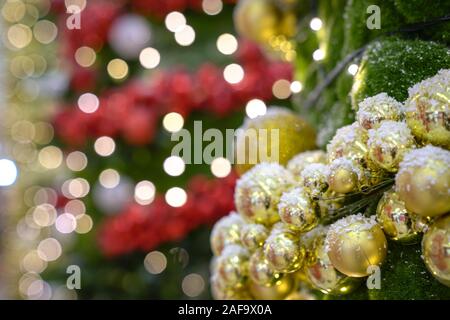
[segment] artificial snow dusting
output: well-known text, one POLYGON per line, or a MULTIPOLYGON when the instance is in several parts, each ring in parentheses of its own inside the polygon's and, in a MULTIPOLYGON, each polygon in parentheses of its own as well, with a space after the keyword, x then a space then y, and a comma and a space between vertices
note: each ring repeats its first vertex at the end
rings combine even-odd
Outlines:
POLYGON ((403 112, 403 105, 399 102, 384 92, 383 92, 372 97, 369 97, 360 102, 358 106, 359 107, 356 116, 360 124, 365 120, 367 120, 371 122, 375 122, 379 119, 389 115, 389 111, 386 109, 392 109, 391 113, 402 114, 403 112), (386 111, 388 114, 386 116, 386 111))
POLYGON ((288 183, 293 183, 293 177, 291 173, 281 165, 277 163, 261 163, 256 165, 244 174, 237 182, 237 188, 244 187, 249 187, 258 185, 258 181, 267 177, 270 177, 282 180, 288 183))
POLYGON ((221 257, 243 256, 249 255, 248 254, 248 250, 245 248, 239 245, 235 244, 226 245, 221 254, 221 257))
POLYGON ((333 161, 329 166, 330 171, 333 172, 336 170, 341 168, 357 174, 358 178, 362 178, 363 174, 364 174, 360 167, 357 165, 351 160, 344 157, 343 157, 333 160, 333 161))
POLYGON ((235 224, 242 224, 245 222, 244 221, 241 216, 237 213, 233 211, 228 215, 223 217, 215 224, 214 229, 215 230, 217 230, 228 227, 235 224))
POLYGON ((413 174, 415 168, 427 167, 436 172, 438 177, 445 174, 450 170, 450 151, 445 150, 439 147, 429 145, 419 149, 415 149, 409 152, 404 156, 403 160, 400 164, 399 169, 398 176, 406 172, 413 174))
POLYGON ((409 97, 407 103, 407 111, 412 111, 417 110, 417 100, 414 98, 418 96, 427 97, 430 101, 431 105, 442 103, 436 100, 438 96, 447 93, 447 99, 450 94, 450 69, 441 69, 436 75, 430 78, 424 80, 416 84, 412 87, 408 89, 409 97))
POLYGON ((318 163, 308 164, 301 172, 301 177, 305 179, 311 178, 317 180, 318 180, 325 177, 327 179, 330 174, 330 170, 329 166, 324 164, 318 163))
POLYGON ((357 141, 358 136, 362 134, 362 126, 361 128, 358 122, 355 122, 350 125, 345 126, 337 130, 335 135, 328 145, 327 146, 327 150, 329 154, 335 146, 340 145, 352 144, 356 139, 357 141))
POLYGON ((382 146, 386 144, 390 144, 390 141, 394 139, 401 145, 409 145, 413 138, 411 132, 409 128, 405 122, 398 122, 389 120, 381 121, 380 127, 376 129, 370 129, 368 132, 369 137, 368 141, 368 145, 377 145, 382 146))
POLYGON ((278 205, 278 209, 281 210, 287 207, 290 207, 298 205, 298 204, 301 199, 300 200, 300 195, 305 195, 306 191, 301 187, 297 187, 283 193, 280 199, 280 201, 278 205))
POLYGON ((330 238, 340 234, 346 234, 350 232, 360 232, 367 231, 373 228, 377 223, 375 215, 366 218, 363 214, 359 213, 357 214, 348 216, 341 219, 332 224, 329 228, 325 241, 325 249, 327 252, 330 251, 330 238))

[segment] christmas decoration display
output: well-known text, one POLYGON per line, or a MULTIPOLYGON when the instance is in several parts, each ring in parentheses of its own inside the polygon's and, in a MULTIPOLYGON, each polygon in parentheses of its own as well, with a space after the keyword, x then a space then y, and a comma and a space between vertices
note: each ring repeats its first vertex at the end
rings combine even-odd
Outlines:
MULTIPOLYGON (((403 105, 383 93, 361 102, 357 121, 338 130, 335 136, 328 145, 326 154, 319 151, 308 151, 294 156, 287 164, 288 172, 279 164, 260 163, 240 177, 236 185, 235 199, 237 211, 244 219, 239 231, 241 234, 248 223, 256 219, 250 214, 263 207, 265 215, 258 215, 257 222, 271 229, 270 236, 261 236, 262 248, 253 253, 248 266, 249 278, 244 286, 249 286, 248 292, 255 298, 263 297, 260 289, 265 286, 273 299, 284 299, 275 283, 296 272, 306 275, 296 278, 299 284, 291 289, 295 293, 300 283, 328 295, 350 294, 359 288, 362 278, 369 276, 383 265, 388 255, 388 240, 408 245, 419 242, 423 232, 422 249, 424 261, 433 276, 448 286, 448 271, 445 250, 448 231, 449 194, 448 190, 450 153, 440 147, 431 145, 419 147, 420 135, 410 128, 411 124, 403 121, 403 105)), ((233 287, 236 283, 224 281, 224 288, 233 287)), ((219 258, 223 255, 216 253, 219 258)))

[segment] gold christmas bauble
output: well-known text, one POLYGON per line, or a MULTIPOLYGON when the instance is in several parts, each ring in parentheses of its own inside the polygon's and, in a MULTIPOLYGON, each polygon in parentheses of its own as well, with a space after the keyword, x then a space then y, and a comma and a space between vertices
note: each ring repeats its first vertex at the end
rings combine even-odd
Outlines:
POLYGON ((269 264, 263 253, 262 249, 258 249, 258 250, 254 252, 250 259, 249 264, 249 273, 250 279, 254 282, 259 285, 267 286, 271 286, 282 278, 283 274, 273 270, 269 264))
POLYGON ((356 112, 356 116, 357 120, 361 127, 367 130, 377 128, 383 120, 387 120, 400 121, 404 118, 404 109, 402 104, 386 94, 387 93, 381 93, 372 97, 368 97, 358 104, 358 111, 356 112))
POLYGON ((282 226, 275 226, 270 235, 266 240, 264 247, 264 254, 271 267, 278 272, 289 273, 299 270, 302 266, 305 254, 305 249, 301 246, 298 235, 282 226))
POLYGON ((341 193, 337 193, 329 188, 328 190, 323 193, 317 202, 320 212, 320 217, 323 218, 327 217, 336 213, 336 211, 343 207, 343 206, 345 199, 341 193))
POLYGON ((422 242, 422 252, 423 258, 428 269, 437 280, 450 288, 450 256, 449 252, 450 248, 450 215, 447 215, 436 220, 430 227, 424 235, 422 242))
POLYGON ((309 194, 301 187, 296 187, 284 193, 281 197, 278 206, 278 210, 281 220, 292 229, 299 232, 305 232, 310 230, 316 226, 319 220, 318 211, 315 204, 310 198, 309 194))
POLYGON ((265 239, 269 236, 269 231, 264 225, 258 224, 245 224, 241 230, 241 241, 242 245, 248 249, 249 251, 253 251, 263 246, 265 239))
POLYGON ((406 208, 410 211, 425 217, 434 217, 442 215, 450 211, 450 195, 449 191, 450 183, 450 152, 441 148, 432 146, 427 146, 420 149, 413 150, 406 154, 399 166, 399 170, 396 176, 395 185, 400 198, 405 204, 406 208))
POLYGON ((367 145, 369 149, 369 156, 373 163, 390 172, 395 172, 398 170, 398 166, 406 152, 413 148, 415 144, 414 139, 406 123, 387 120, 381 122, 378 128, 369 130, 368 132, 369 138, 367 142, 367 145))
POLYGON ((239 34, 258 43, 267 45, 269 41, 278 36, 291 37, 295 34, 295 29, 296 21, 295 16, 292 11, 284 10, 277 6, 270 0, 240 0, 234 11, 234 24, 239 34))
POLYGON ((350 159, 343 157, 335 159, 330 165, 329 168, 330 172, 328 178, 328 183, 331 190, 338 193, 347 193, 355 191, 360 189, 367 185, 365 173, 364 169, 356 162, 350 159))
POLYGON ((385 192, 379 202, 377 208, 377 220, 386 235, 392 240, 407 244, 412 243, 416 243, 419 239, 419 231, 415 228, 414 223, 417 218, 410 212, 406 208, 404 202, 399 199, 397 192, 393 189, 385 192))
POLYGON ((210 280, 211 286, 211 292, 213 299, 218 300, 250 300, 253 298, 248 291, 247 287, 231 288, 224 285, 223 280, 220 279, 218 275, 213 275, 210 280))
POLYGON ((238 173, 242 174, 252 168, 255 164, 263 162, 275 162, 284 165, 295 155, 301 152, 315 148, 316 135, 314 129, 303 119, 288 109, 277 107, 269 107, 265 115, 259 116, 253 119, 247 119, 238 131, 236 135, 235 154, 235 167, 238 173))
POLYGON ((344 157, 355 162, 364 167, 367 167, 368 149, 366 144, 367 140, 367 132, 356 121, 353 124, 345 126, 337 130, 335 135, 327 146, 328 162, 330 163, 336 159, 344 157))
POLYGON ((311 293, 305 290, 297 290, 288 295, 284 300, 316 300, 316 297, 311 293))
POLYGON ((283 299, 289 295, 293 291, 294 287, 294 282, 291 276, 287 275, 282 278, 273 284, 274 285, 268 286, 260 285, 250 280, 249 286, 249 290, 254 298, 258 300, 279 300, 283 299))
POLYGON ((315 150, 311 151, 306 151, 296 155, 287 163, 287 168, 294 176, 297 180, 301 181, 300 178, 301 173, 306 166, 310 164, 319 163, 326 164, 327 160, 327 156, 325 152, 321 150, 315 150))
POLYGON ((318 199, 328 188, 328 181, 330 174, 330 170, 328 166, 324 164, 316 163, 314 164, 307 165, 304 169, 301 174, 301 182, 304 188, 308 193, 312 199, 318 199))
POLYGON ((342 273, 351 277, 364 277, 370 274, 369 266, 381 265, 386 256, 387 248, 387 241, 381 228, 376 222, 374 216, 367 218, 360 214, 348 216, 339 220, 330 226, 326 238, 325 245, 330 261, 335 268, 342 273))
POLYGON ((263 224, 269 226, 279 220, 278 207, 279 200, 283 192, 290 188, 294 183, 294 179, 289 171, 278 164, 272 163, 260 163, 242 176, 237 182, 235 190, 235 204, 238 212, 246 219, 255 223, 263 224))
POLYGON ((311 285, 316 289, 326 294, 333 294, 337 295, 342 294, 346 294, 351 292, 360 285, 360 278, 355 278, 347 276, 337 271, 330 261, 324 245, 324 238, 323 236, 319 238, 317 246, 315 250, 315 258, 313 262, 306 267, 306 274, 311 285))
POLYGON ((426 79, 409 89, 409 97, 406 102, 406 120, 413 134, 424 143, 429 143, 450 149, 450 69, 441 70, 433 77, 426 79))
POLYGON ((240 231, 244 223, 242 218, 238 213, 232 212, 227 216, 222 217, 214 226, 211 233, 210 238, 210 242, 211 248, 213 252, 216 256, 220 255, 224 247, 230 244, 240 244, 240 231))
MULTIPOLYGON (((322 247, 323 240, 327 233, 328 227, 319 224, 317 227, 308 232, 301 235, 300 241, 305 248, 305 256, 304 263, 305 267, 313 265, 316 261, 317 253, 319 248, 322 247)), ((303 281, 307 280, 307 276, 305 274, 303 279, 299 279, 303 281)), ((300 277, 303 273, 299 273, 300 277)))
POLYGON ((232 244, 225 247, 220 255, 217 259, 216 266, 216 272, 219 278, 226 287, 236 288, 244 286, 248 276, 248 265, 249 255, 248 250, 241 246, 236 244, 232 244))

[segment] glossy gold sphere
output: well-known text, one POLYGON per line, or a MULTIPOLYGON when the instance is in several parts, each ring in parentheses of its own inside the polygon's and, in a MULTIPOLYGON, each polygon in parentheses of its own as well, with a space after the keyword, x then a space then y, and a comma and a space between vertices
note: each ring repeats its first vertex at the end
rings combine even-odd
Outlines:
POLYGON ((262 249, 258 249, 251 257, 249 263, 249 275, 251 280, 256 284, 266 286, 270 286, 274 284, 282 278, 283 274, 276 271, 272 269, 264 255, 262 249))
POLYGON ((275 283, 273 285, 269 286, 260 285, 250 280, 249 290, 254 298, 258 300, 280 300, 285 298, 293 291, 294 287, 294 282, 291 276, 287 275, 279 280, 275 283))
POLYGON ((364 175, 363 170, 357 163, 349 159, 345 158, 338 158, 333 161, 330 165, 330 171, 328 179, 328 183, 331 190, 337 193, 347 193, 358 190, 364 175))
POLYGON ((450 248, 450 215, 441 217, 435 221, 424 235, 422 242, 422 252, 423 258, 428 269, 431 273, 438 281, 447 286, 450 287, 450 256, 449 252, 450 248))
POLYGON ((367 218, 359 214, 345 217, 332 224, 327 234, 325 247, 331 263, 337 270, 346 275, 352 277, 364 277, 370 274, 369 267, 381 265, 386 256, 387 250, 387 241, 381 228, 376 222, 374 218, 367 218))
POLYGON ((280 199, 278 210, 281 220, 292 229, 299 232, 305 232, 310 230, 318 224, 319 218, 315 203, 311 200, 309 194, 301 187, 296 187, 284 193, 280 199))
POLYGON ((321 150, 315 150, 309 151, 302 152, 293 157, 287 164, 287 168, 294 176, 298 181, 302 181, 300 176, 302 172, 305 167, 311 164, 317 163, 326 164, 327 160, 327 156, 325 152, 321 150))
POLYGON ((420 82, 409 89, 409 97, 406 102, 406 120, 413 134, 421 141, 425 144, 429 143, 450 149, 450 106, 450 69, 441 70, 437 75, 420 82))
POLYGON ((240 244, 240 231, 244 223, 242 217, 238 214, 232 211, 228 216, 222 217, 214 226, 211 233, 210 238, 210 244, 214 255, 219 256, 225 246, 231 244, 240 244))
POLYGON ((239 245, 233 244, 226 246, 217 260, 216 267, 216 272, 218 276, 223 282, 224 286, 229 287, 236 288, 244 286, 246 282, 248 275, 248 266, 249 254, 247 250, 243 247, 239 245))
POLYGON ((450 211, 450 195, 449 191, 450 185, 450 151, 445 150, 438 147, 431 146, 427 146, 423 148, 413 150, 406 154, 399 167, 399 171, 396 176, 396 189, 400 198, 405 204, 406 208, 410 211, 425 217, 436 217, 444 214, 450 211))
POLYGON ((398 195, 394 189, 385 192, 378 204, 377 209, 377 219, 385 234, 392 240, 407 244, 412 243, 416 243, 419 239, 419 232, 414 226, 414 222, 416 219, 413 213, 409 212, 406 208, 404 202, 399 199, 398 195))
POLYGON ((361 127, 367 130, 377 128, 383 120, 388 120, 399 121, 403 120, 404 116, 404 109, 402 104, 394 99, 383 92, 372 97, 369 97, 365 99, 358 104, 358 110, 356 114, 357 120, 361 127))
POLYGON ((294 180, 290 172, 278 164, 272 163, 263 163, 257 165, 241 177, 237 182, 235 190, 235 202, 237 210, 245 219, 253 222, 269 226, 280 220, 278 213, 278 204, 282 193, 288 189, 294 184, 294 180))
POLYGON ((301 152, 315 148, 316 134, 314 129, 302 118, 288 109, 277 107, 269 107, 265 115, 259 116, 253 119, 247 119, 236 135, 235 154, 235 168, 239 174, 243 174, 258 163, 265 162, 276 162, 285 165, 292 157, 301 152))

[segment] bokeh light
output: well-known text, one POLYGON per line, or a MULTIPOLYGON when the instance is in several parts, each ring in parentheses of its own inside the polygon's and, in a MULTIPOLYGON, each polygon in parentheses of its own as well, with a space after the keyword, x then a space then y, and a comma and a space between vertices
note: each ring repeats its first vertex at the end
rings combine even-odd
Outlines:
POLYGON ((62 163, 63 159, 63 155, 62 150, 55 146, 47 146, 40 150, 38 157, 40 163, 44 168, 49 169, 55 169, 59 167, 62 163))
POLYGON ((155 195, 156 189, 153 183, 149 181, 145 180, 146 181, 141 181, 136 185, 134 195, 135 200, 138 204, 143 205, 147 205, 153 202, 155 195))
POLYGON ((251 99, 246 105, 246 113, 248 117, 252 119, 262 115, 266 114, 267 108, 266 104, 262 100, 258 99, 251 99))
POLYGON ((181 158, 177 156, 171 156, 167 158, 166 158, 163 164, 164 171, 169 175, 172 176, 180 176, 185 170, 185 164, 182 158, 181 158))
POLYGON ((182 46, 188 46, 192 44, 195 40, 196 34, 195 35, 195 30, 190 26, 189 25, 185 25, 184 27, 180 29, 175 32, 175 39, 178 44, 182 46))
POLYGON ((167 131, 172 132, 176 132, 180 131, 183 127, 184 123, 184 119, 183 118, 180 114, 175 112, 171 112, 171 113, 166 114, 163 119, 163 126, 167 131))
POLYGON ((61 255, 62 251, 62 248, 59 242, 59 241, 54 238, 46 238, 40 242, 37 249, 39 257, 45 261, 49 262, 50 261, 54 261, 58 259, 61 255))
POLYGON ((100 102, 99 101, 98 97, 94 94, 90 93, 85 93, 81 95, 80 96, 78 100, 78 106, 80 110, 86 113, 94 113, 99 107, 100 102))
POLYGON ((279 79, 273 84, 272 91, 274 96, 279 99, 287 99, 291 94, 291 83, 287 80, 283 79, 279 79))
POLYGON ((215 15, 219 14, 222 10, 223 8, 223 4, 222 0, 203 0, 202 3, 202 8, 205 13, 209 15, 215 15))
POLYGON ((190 297, 196 297, 198 296, 204 291, 205 287, 205 282, 202 276, 198 274, 194 273, 191 273, 184 277, 183 281, 182 282, 182 289, 184 293, 185 294, 190 297))
POLYGON ((167 259, 165 255, 162 252, 158 251, 153 251, 149 253, 145 256, 144 262, 144 266, 146 270, 150 273, 155 275, 161 273, 166 269, 167 265, 167 259))
POLYGON ((99 180, 100 184, 104 187, 108 189, 112 189, 116 187, 120 182, 120 175, 118 171, 113 169, 106 169, 100 173, 99 180))
POLYGON ((14 162, 8 159, 0 159, 0 186, 8 186, 12 185, 16 181, 18 172, 17 168, 14 162))
POLYGON ((211 171, 213 175, 219 178, 221 178, 225 177, 229 175, 232 169, 230 161, 228 159, 221 157, 214 159, 211 164, 211 171))
POLYGON ((168 190, 167 191, 165 195, 165 199, 168 204, 173 207, 180 207, 184 205, 186 203, 187 199, 187 195, 186 191, 181 188, 177 187, 173 187, 168 190))
POLYGON ((72 151, 74 152, 69 153, 66 158, 66 164, 69 169, 73 171, 78 172, 83 170, 87 167, 88 161, 87 157, 83 152, 77 151, 72 151))
POLYGON ((155 68, 159 65, 161 57, 159 52, 156 49, 149 47, 142 50, 139 56, 139 59, 142 66, 147 69, 151 69, 155 68))
POLYGON ((176 32, 180 30, 185 26, 187 21, 186 20, 185 16, 181 13, 176 11, 173 11, 168 14, 165 19, 165 25, 168 30, 175 33, 176 32))
POLYGON ((226 55, 230 55, 234 53, 238 48, 238 42, 236 38, 232 34, 226 33, 219 36, 216 43, 217 48, 222 54, 226 55))
POLYGON ((111 155, 115 152, 116 145, 113 139, 107 136, 102 136, 104 137, 100 137, 95 141, 94 145, 94 149, 97 154, 103 157, 106 157, 111 155))
POLYGON ((226 81, 231 84, 236 84, 242 81, 245 75, 244 70, 239 64, 233 63, 226 66, 223 74, 226 81))

